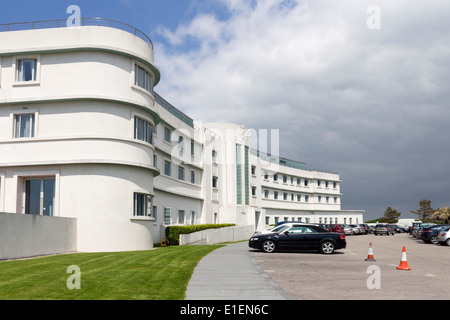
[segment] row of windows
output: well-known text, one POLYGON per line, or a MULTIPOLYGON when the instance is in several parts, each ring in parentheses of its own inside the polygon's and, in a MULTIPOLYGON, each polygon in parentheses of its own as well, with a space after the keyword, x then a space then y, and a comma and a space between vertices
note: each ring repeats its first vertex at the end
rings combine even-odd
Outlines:
MULTIPOLYGON (((173 225, 171 224, 180 225, 184 225, 188 224, 193 225, 197 222, 197 218, 195 210, 189 210, 187 214, 185 210, 180 210, 176 211, 176 215, 172 213, 172 207, 162 207, 163 210, 162 215, 163 213, 162 220, 163 224, 168 225, 173 225)), ((155 223, 162 219, 157 215, 159 215, 157 206, 153 206, 153 218, 155 219, 155 223)))
MULTIPOLYGON (((319 220, 318 224, 336 224, 340 223, 337 221, 339 221, 338 217, 319 217, 318 220, 319 220)), ((301 222, 310 223, 311 221, 310 217, 284 217, 283 216, 282 221, 294 221, 301 222)), ((352 224, 353 219, 352 217, 346 218, 348 217, 344 217, 340 219, 343 220, 343 224, 352 224)), ((269 225, 272 217, 266 215, 265 220, 265 225, 269 225)), ((281 221, 279 216, 274 216, 273 219, 273 223, 276 224, 281 221)), ((355 218, 356 222, 355 222, 357 225, 359 219, 355 218)))
MULTIPOLYGON (((40 64, 40 60, 38 56, 33 56, 35 57, 17 58, 15 60, 15 79, 16 83, 34 83, 38 81, 39 77, 40 64)), ((141 66, 135 63, 134 66, 134 85, 144 89, 153 95, 153 91, 154 81, 151 73, 141 66)))
MULTIPOLYGON (((265 188, 264 193, 264 199, 269 199, 289 201, 293 201, 302 202, 300 201, 309 202, 310 200, 310 195, 295 194, 293 193, 273 191, 272 196, 273 197, 270 196, 271 192, 265 188)), ((331 200, 331 197, 327 196, 323 196, 319 195, 318 197, 317 195, 317 202, 320 203, 331 203, 332 200, 334 204, 338 204, 338 197, 334 196, 331 200)), ((256 187, 252 187, 252 195, 256 197, 256 187)))
MULTIPOLYGON (((280 174, 282 177, 282 181, 285 185, 286 184, 290 183, 292 185, 296 184, 297 186, 301 186, 303 181, 303 186, 307 187, 310 183, 310 179, 285 175, 281 175, 281 174, 276 173, 272 175, 272 181, 275 182, 279 182, 280 180, 280 174)), ((335 189, 338 187, 338 182, 334 181, 322 180, 317 180, 317 186, 320 187, 325 186, 323 187, 327 188, 331 187, 335 189)), ((256 176, 256 166, 252 166, 251 171, 253 176, 256 176)), ((270 176, 268 172, 264 173, 264 180, 269 180, 270 176)))

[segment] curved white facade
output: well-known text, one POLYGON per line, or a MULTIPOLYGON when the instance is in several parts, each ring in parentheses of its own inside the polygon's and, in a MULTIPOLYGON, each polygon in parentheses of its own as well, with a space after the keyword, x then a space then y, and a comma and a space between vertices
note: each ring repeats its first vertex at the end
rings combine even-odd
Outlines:
POLYGON ((265 155, 251 148, 252 131, 240 125, 225 123, 206 123, 194 125, 194 121, 153 91, 153 87, 160 81, 159 69, 155 66, 152 46, 132 33, 103 26, 86 26, 77 28, 62 28, 0 32, 0 212, 77 218, 77 250, 83 252, 141 250, 150 249, 164 237, 165 226, 176 224, 233 223, 239 226, 254 225, 257 230, 279 221, 290 220, 319 223, 363 223, 363 211, 342 211, 339 174, 308 170, 305 164, 277 157, 275 163, 265 155))
POLYGON ((161 120, 156 110, 152 90, 147 90, 136 84, 137 65, 151 77, 152 86, 159 81, 159 71, 153 63, 153 50, 146 42, 125 31, 102 27, 80 27, 4 32, 0 32, 0 155, 1 190, 0 211, 6 212, 27 213, 77 218, 77 247, 79 251, 114 251, 151 249, 153 245, 153 219, 151 215, 151 202, 154 196, 153 178, 160 173, 153 165, 154 146, 152 140, 139 137, 136 133, 136 118, 142 119, 147 126, 153 127, 161 120))

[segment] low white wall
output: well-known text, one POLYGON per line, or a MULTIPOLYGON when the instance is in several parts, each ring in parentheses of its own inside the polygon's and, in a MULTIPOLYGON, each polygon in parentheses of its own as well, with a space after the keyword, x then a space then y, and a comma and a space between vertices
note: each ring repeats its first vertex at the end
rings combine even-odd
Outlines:
POLYGON ((77 221, 75 218, 53 217, 23 214, 5 213, 0 213, 0 260, 21 258, 61 253, 77 252, 77 221))
POLYGON ((248 240, 254 233, 255 226, 251 225, 246 226, 227 227, 216 229, 210 229, 197 232, 189 234, 181 234, 179 237, 179 245, 187 245, 195 243, 195 242, 204 241, 208 244, 214 244, 224 242, 231 242, 235 241, 248 240))

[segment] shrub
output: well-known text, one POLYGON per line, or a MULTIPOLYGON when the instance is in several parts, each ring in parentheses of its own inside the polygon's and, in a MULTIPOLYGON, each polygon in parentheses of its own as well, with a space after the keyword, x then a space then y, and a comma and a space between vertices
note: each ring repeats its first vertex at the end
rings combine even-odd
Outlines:
POLYGON ((169 245, 179 245, 179 234, 189 234, 191 233, 209 229, 213 229, 226 227, 235 226, 235 224, 202 224, 200 225, 175 226, 170 226, 166 227, 165 232, 166 240, 169 245))

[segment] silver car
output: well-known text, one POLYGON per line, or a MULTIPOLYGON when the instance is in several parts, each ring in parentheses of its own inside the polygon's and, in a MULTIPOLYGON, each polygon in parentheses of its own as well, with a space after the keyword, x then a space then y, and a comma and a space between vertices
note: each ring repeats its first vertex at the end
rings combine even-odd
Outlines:
POLYGON ((437 240, 439 244, 444 245, 450 246, 450 226, 445 228, 438 233, 437 240))

